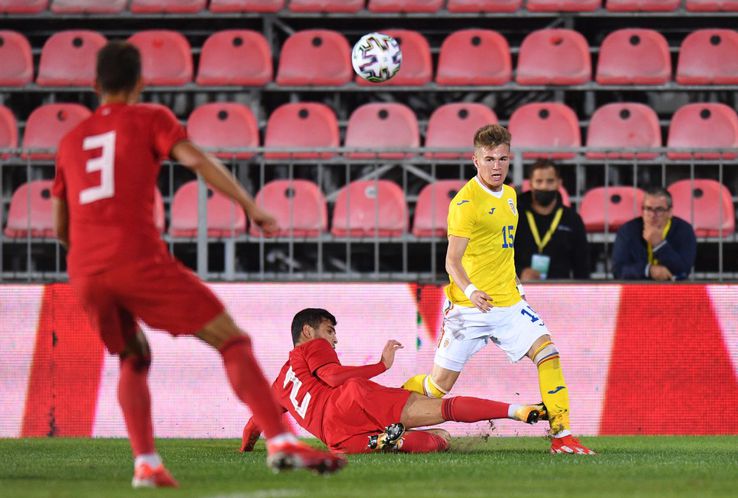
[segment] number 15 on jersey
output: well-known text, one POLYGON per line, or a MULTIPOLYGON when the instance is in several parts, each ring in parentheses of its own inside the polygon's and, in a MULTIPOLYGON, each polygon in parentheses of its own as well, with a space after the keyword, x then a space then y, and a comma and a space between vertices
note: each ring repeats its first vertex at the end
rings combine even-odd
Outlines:
POLYGON ((502 248, 512 248, 514 244, 514 237, 515 225, 509 225, 507 226, 503 226, 502 230, 502 234, 503 240, 502 248))

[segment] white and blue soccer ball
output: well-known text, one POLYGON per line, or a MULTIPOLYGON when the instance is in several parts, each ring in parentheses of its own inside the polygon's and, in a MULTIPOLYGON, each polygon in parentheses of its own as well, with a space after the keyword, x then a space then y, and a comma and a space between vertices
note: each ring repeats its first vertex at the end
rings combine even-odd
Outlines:
POLYGON ((391 36, 376 32, 363 35, 352 49, 352 65, 357 75, 368 81, 376 83, 387 81, 396 75, 400 69, 402 61, 402 53, 398 42, 391 36))

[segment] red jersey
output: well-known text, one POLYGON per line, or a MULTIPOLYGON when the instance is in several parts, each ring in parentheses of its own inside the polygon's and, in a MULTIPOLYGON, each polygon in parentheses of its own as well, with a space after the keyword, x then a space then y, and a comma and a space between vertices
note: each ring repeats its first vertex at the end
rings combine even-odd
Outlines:
POLYGON ((170 110, 162 106, 147 104, 107 104, 99 107, 93 115, 81 123, 63 138, 58 149, 56 161, 56 175, 52 192, 55 197, 66 201, 69 211, 69 237, 68 272, 70 276, 95 274, 123 264, 146 259, 156 259, 169 253, 154 223, 155 190, 161 162, 169 157, 172 148, 177 142, 187 139, 186 131, 170 110))

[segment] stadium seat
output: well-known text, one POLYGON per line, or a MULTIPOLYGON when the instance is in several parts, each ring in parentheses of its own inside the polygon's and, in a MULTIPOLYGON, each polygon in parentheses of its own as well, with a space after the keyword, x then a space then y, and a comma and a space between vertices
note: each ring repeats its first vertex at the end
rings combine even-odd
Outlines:
POLYGON ((676 74, 677 83, 685 85, 703 85, 708 84, 731 85, 738 83, 738 32, 728 29, 702 29, 690 33, 683 41, 680 48, 676 74))
MULTIPOLYGON (((738 117, 735 110, 725 104, 717 103, 693 103, 680 107, 672 117, 668 134, 667 146, 671 148, 688 148, 699 149, 732 148, 738 147, 738 117)), ((692 154, 688 152, 667 152, 668 159, 688 159, 692 157, 700 159, 736 159, 736 153, 702 152, 696 152, 692 154)))
POLYGON ((337 13, 354 13, 364 8, 365 0, 291 0, 289 3, 289 10, 295 12, 314 12, 337 13))
POLYGON ((602 85, 645 84, 661 85, 668 82, 671 78, 671 58, 668 44, 665 37, 657 31, 649 29, 620 29, 609 34, 604 40, 600 48, 596 77, 597 83, 602 85))
POLYGON ((606 10, 614 12, 635 12, 639 11, 648 12, 670 12, 676 10, 679 6, 682 0, 606 0, 606 10))
POLYGON ((611 186, 607 187, 599 187, 586 191, 583 196, 579 208, 579 213, 582 218, 587 232, 615 232, 625 223, 641 215, 644 192, 638 188, 630 186, 611 186))
POLYGON ((53 218, 51 188, 54 181, 48 180, 37 180, 23 184, 14 191, 10 203, 7 224, 4 232, 5 236, 13 238, 24 238, 28 237, 39 238, 50 238, 55 236, 53 218))
POLYGON ((59 31, 47 39, 42 49, 37 79, 37 84, 41 86, 94 86, 97 52, 107 43, 107 39, 98 32, 80 30, 59 31))
POLYGON ((34 14, 39 13, 47 8, 48 0, 0 0, 0 13, 17 14, 34 14))
POLYGON ((502 85, 511 81, 512 69, 510 50, 507 40, 497 32, 491 30, 473 29, 467 29, 451 33, 443 42, 440 49, 436 79, 436 83, 440 85, 502 85))
POLYGON ((170 86, 181 85, 192 81, 193 71, 191 49, 188 41, 181 33, 165 30, 149 30, 136 32, 127 40, 137 46, 141 52, 143 77, 146 85, 161 86, 170 86))
POLYGON ((490 12, 514 12, 521 8, 522 0, 448 0, 447 6, 447 10, 452 13, 467 13, 490 12))
POLYGON ((481 103, 449 103, 436 108, 429 118, 426 133, 425 147, 433 148, 466 149, 467 152, 427 152, 425 157, 442 159, 457 158, 470 158, 473 151, 473 135, 479 128, 488 124, 494 124, 499 121, 493 110, 481 103))
POLYGON ((368 0, 368 4, 367 9, 372 12, 383 13, 396 13, 400 12, 413 13, 436 13, 442 6, 444 0, 368 0))
POLYGON ((271 50, 264 36, 259 32, 248 30, 225 30, 213 34, 205 41, 200 54, 198 73, 196 80, 197 85, 250 86, 261 86, 272 81, 273 75, 272 55, 271 50))
POLYGON ((512 147, 519 148, 538 148, 550 150, 550 152, 528 152, 524 153, 524 158, 554 158, 561 159, 574 157, 575 153, 571 152, 557 152, 556 148, 581 147, 581 134, 578 119, 573 110, 564 104, 555 102, 547 103, 531 103, 518 107, 512 114, 509 121, 509 129, 512 135, 512 147))
POLYGON ((286 0, 210 0, 210 12, 223 13, 249 12, 270 13, 279 12, 284 6, 286 0))
MULTIPOLYGON (((338 121, 334 112, 331 108, 321 103, 286 103, 275 109, 269 117, 266 128, 264 144, 265 148, 338 148, 340 144, 338 121)), ((269 159, 286 158, 301 158, 305 159, 328 158, 335 156, 333 152, 266 152, 265 157, 269 159)))
POLYGON ((376 87, 387 86, 422 86, 431 82, 433 73, 431 52, 429 42, 421 33, 415 31, 396 29, 381 30, 381 32, 393 37, 398 41, 402 50, 402 62, 399 72, 391 79, 382 83, 371 83, 356 75, 355 81, 360 85, 376 87))
POLYGON ((566 29, 542 29, 533 32, 526 36, 519 49, 516 82, 522 85, 574 85, 589 82, 591 78, 591 61, 589 47, 585 38, 578 32, 566 29))
POLYGON ((731 235, 735 230, 735 211, 731 194, 727 187, 715 180, 707 179, 686 179, 672 183, 668 188, 673 200, 673 215, 688 221, 693 227, 697 236, 704 237, 725 237, 731 235))
POLYGON ((128 0, 53 0, 50 9, 53 13, 68 14, 110 14, 123 12, 127 6, 128 0))
POLYGON ((527 0, 526 7, 528 11, 533 12, 591 12, 596 10, 601 7, 601 0, 527 0))
POLYGON ((196 13, 206 9, 207 0, 131 0, 130 11, 134 13, 196 13))
POLYGON ((32 81, 34 68, 31 47, 27 39, 22 34, 12 31, 0 30, 0 67, 0 86, 24 86, 32 81))
MULTIPOLYGON (((258 124, 250 108, 240 103, 224 102, 216 102, 201 105, 192 111, 187 122, 187 132, 190 139, 200 147, 221 149, 259 147, 259 131, 258 124)), ((215 154, 222 158, 248 159, 255 155, 251 152, 234 152, 220 151, 215 154)))
MULTIPOLYGON (((16 120, 11 110, 4 106, 0 105, 0 149, 7 148, 17 148, 18 144, 18 129, 16 120)), ((0 157, 4 157, 1 154, 0 157)))
POLYGON ((408 219, 407 203, 400 186, 389 180, 380 180, 361 180, 352 182, 338 192, 334 208, 331 233, 338 237, 395 237, 403 235, 407 231, 408 219))
MULTIPOLYGON (((419 147, 420 139, 417 118, 412 109, 403 104, 397 103, 369 103, 356 108, 350 115, 346 130, 345 148, 366 148, 375 150, 389 148, 399 148, 410 149, 419 147)), ((396 158, 410 157, 413 153, 393 152, 356 152, 346 154, 350 158, 396 158)))
POLYGON ((290 86, 310 85, 325 86, 339 86, 350 82, 353 74, 350 58, 351 48, 346 38, 340 32, 325 30, 305 30, 294 33, 286 40, 279 56, 279 65, 276 81, 279 85, 290 86))
POLYGON ((64 135, 85 119, 91 115, 90 110, 82 105, 73 103, 62 103, 58 104, 45 104, 33 110, 27 120, 23 140, 24 157, 28 157, 32 159, 52 159, 58 144, 64 135), (48 150, 53 152, 40 152, 39 150, 48 150))
POLYGON ((466 184, 468 180, 439 180, 427 185, 420 191, 416 205, 412 232, 415 237, 445 237, 447 230, 447 219, 450 202, 459 190, 466 184))
POLYGON ((686 10, 693 12, 709 12, 728 11, 733 12, 738 11, 738 0, 686 0, 686 10))
MULTIPOLYGON (((280 228, 276 236, 285 237, 289 236, 300 237, 317 237, 327 231, 327 208, 326 199, 316 184, 310 181, 301 179, 292 180, 275 180, 265 184, 257 194, 255 200, 256 204, 270 213, 275 217, 280 228)), ((263 232, 254 224, 250 224, 249 233, 253 236, 260 236, 263 232)))
MULTIPOLYGON (((208 237, 229 237, 233 235, 243 235, 246 231, 246 217, 244 211, 237 204, 218 192, 208 188, 207 201, 207 231, 208 237)), ((181 186, 174 195, 171 206, 171 216, 169 234, 174 237, 196 237, 198 222, 198 180, 193 180, 181 186)))
MULTIPOLYGON (((571 200, 568 192, 562 184, 558 190, 562 198, 562 202, 564 206, 571 207, 571 200)), ((530 191, 530 180, 524 178, 521 188, 522 193, 530 191)))
POLYGON ((619 152, 624 148, 657 148, 662 146, 661 133, 658 117, 653 109, 644 104, 636 103, 612 103, 603 106, 595 110, 590 119, 587 134, 587 148, 611 149, 606 152, 587 152, 587 157, 594 159, 611 158, 630 159, 636 157, 642 159, 651 159, 657 157, 659 153, 647 153, 619 152))

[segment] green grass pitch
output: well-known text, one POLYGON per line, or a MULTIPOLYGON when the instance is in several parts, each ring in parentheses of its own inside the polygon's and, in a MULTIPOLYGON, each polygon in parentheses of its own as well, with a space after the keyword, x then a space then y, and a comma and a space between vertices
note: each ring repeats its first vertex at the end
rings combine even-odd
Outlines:
POLYGON ((346 497, 567 497, 738 497, 738 437, 612 437, 582 438, 583 442, 600 453, 593 457, 548 454, 548 441, 542 438, 458 438, 453 440, 451 452, 431 455, 379 454, 349 456, 349 466, 334 476, 314 476, 303 471, 274 475, 265 466, 265 449, 262 441, 253 453, 239 454, 236 440, 159 440, 158 447, 168 467, 180 482, 181 489, 131 490, 132 466, 127 441, 118 439, 0 439, 0 497, 79 497, 160 496, 231 498, 346 497))

